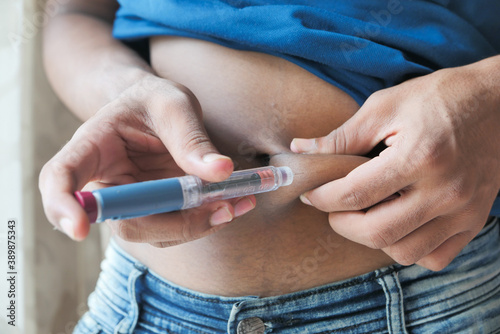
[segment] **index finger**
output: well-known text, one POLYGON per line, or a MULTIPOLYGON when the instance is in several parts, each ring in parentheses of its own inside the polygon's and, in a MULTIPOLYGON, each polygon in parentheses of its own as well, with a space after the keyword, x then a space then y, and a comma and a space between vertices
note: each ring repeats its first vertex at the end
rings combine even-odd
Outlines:
POLYGON ((400 156, 396 149, 389 147, 380 155, 357 167, 343 178, 332 181, 303 194, 302 199, 319 209, 326 212, 347 211, 356 211, 368 208, 382 201, 393 194, 410 185, 416 181, 415 176, 408 170, 404 164, 404 159, 400 156))
POLYGON ((96 168, 96 159, 92 156, 97 154, 90 142, 79 143, 78 146, 72 139, 68 144, 49 161, 45 165, 40 172, 39 183, 39 187, 45 212, 48 219, 56 228, 60 229, 73 239, 77 240, 81 240, 85 238, 89 231, 89 222, 86 213, 73 196, 73 192, 83 187, 91 178, 96 168))

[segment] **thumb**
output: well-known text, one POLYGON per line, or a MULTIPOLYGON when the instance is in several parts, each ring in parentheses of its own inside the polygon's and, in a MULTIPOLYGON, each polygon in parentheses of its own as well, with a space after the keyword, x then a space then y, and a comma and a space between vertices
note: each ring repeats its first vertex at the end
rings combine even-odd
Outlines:
POLYGON ((365 104, 356 114, 342 125, 325 136, 316 138, 304 139, 306 138, 294 138, 291 143, 290 148, 294 153, 321 154, 333 154, 362 155, 371 151, 384 137, 381 133, 382 127, 384 123, 374 110, 368 110, 365 104))
POLYGON ((196 175, 205 180, 215 182, 221 181, 227 178, 233 172, 234 166, 232 160, 228 157, 220 154, 209 138, 202 121, 201 112, 201 108, 195 97, 194 100, 184 104, 182 108, 173 108, 168 111, 168 116, 158 117, 154 120, 157 135, 164 144, 177 165, 186 173, 196 175))

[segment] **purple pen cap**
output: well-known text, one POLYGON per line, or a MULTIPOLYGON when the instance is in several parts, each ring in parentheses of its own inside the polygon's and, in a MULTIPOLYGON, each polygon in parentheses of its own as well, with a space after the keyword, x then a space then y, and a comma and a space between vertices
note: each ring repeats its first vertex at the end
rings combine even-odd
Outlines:
POLYGON ((98 211, 97 202, 94 196, 91 192, 84 192, 76 191, 74 194, 77 200, 86 212, 88 216, 90 222, 93 223, 97 220, 98 211))

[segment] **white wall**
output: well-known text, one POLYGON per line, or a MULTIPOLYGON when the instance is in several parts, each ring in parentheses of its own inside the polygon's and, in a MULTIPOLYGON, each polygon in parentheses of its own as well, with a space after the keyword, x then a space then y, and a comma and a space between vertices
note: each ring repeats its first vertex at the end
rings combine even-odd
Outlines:
POLYGON ((93 228, 90 238, 81 243, 74 242, 52 228, 45 218, 37 185, 39 172, 44 163, 69 139, 79 123, 64 107, 52 92, 43 72, 40 47, 40 32, 51 13, 46 11, 40 6, 43 1, 29 0, 0 0, 0 333, 58 334, 71 333, 76 320, 85 312, 87 295, 93 290, 98 273, 102 250, 99 235, 99 228, 93 228), (6 309, 9 302, 7 278, 7 221, 13 218, 17 221, 16 238, 16 327, 9 326, 6 309))
MULTIPOLYGON (((24 298, 21 288, 24 284, 20 268, 24 265, 22 249, 16 247, 16 266, 15 271, 20 274, 16 276, 16 298, 7 298, 10 285, 7 281, 7 252, 7 228, 8 220, 15 219, 19 225, 24 218, 22 211, 22 194, 23 160, 21 127, 22 120, 21 107, 21 58, 18 50, 13 48, 6 37, 10 27, 12 33, 20 32, 16 21, 8 18, 17 18, 23 8, 13 0, 9 0, 0 3, 0 51, 0 311, 0 333, 22 333, 22 326, 14 327, 6 325, 8 320, 6 309, 12 299, 16 302, 16 315, 18 319, 25 318, 24 309, 19 306, 19 301, 24 298)), ((16 246, 23 238, 21 227, 17 225, 16 232, 16 246)))

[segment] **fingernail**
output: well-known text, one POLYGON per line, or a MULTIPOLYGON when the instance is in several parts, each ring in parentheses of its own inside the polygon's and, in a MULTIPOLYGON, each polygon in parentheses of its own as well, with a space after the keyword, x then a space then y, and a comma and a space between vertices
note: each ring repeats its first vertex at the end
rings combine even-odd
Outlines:
POLYGON ((312 206, 311 202, 304 196, 306 195, 300 195, 300 197, 299 197, 302 202, 307 205, 311 205, 312 206))
POLYGON ((209 221, 212 226, 216 226, 225 223, 230 222, 233 218, 232 214, 231 213, 226 206, 221 208, 217 209, 211 216, 209 221))
POLYGON ((62 218, 59 222, 59 224, 63 232, 67 234, 71 239, 75 239, 74 226, 71 220, 67 218, 62 218))
POLYGON ((214 153, 210 153, 203 156, 202 160, 206 163, 212 163, 213 161, 220 160, 230 160, 230 158, 219 154, 214 153))
POLYGON ((317 149, 317 141, 314 137, 314 139, 310 139, 294 138, 291 143, 291 150, 296 153, 304 153, 312 151, 316 149, 317 149))
POLYGON ((248 198, 246 197, 237 202, 234 206, 235 213, 235 217, 239 217, 255 208, 255 203, 248 198))

